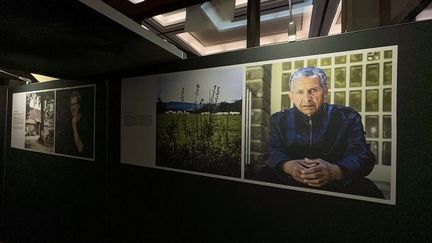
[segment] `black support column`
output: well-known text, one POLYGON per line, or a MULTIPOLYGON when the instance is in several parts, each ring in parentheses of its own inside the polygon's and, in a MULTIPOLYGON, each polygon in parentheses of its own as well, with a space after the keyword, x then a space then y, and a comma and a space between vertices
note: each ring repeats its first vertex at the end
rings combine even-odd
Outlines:
POLYGON ((260 0, 248 0, 247 11, 247 48, 253 47, 260 46, 260 0))

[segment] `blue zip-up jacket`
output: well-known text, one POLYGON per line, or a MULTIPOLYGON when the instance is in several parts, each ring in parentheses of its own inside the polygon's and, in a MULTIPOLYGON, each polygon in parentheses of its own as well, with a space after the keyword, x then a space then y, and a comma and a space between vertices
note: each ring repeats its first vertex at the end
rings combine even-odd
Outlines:
POLYGON ((335 105, 323 104, 317 112, 310 117, 305 116, 295 107, 284 111, 273 114, 271 118, 269 139, 267 144, 265 156, 267 165, 272 168, 278 173, 282 173, 281 168, 281 163, 288 160, 303 159, 305 158, 314 159, 320 158, 330 163, 337 164, 343 170, 344 176, 343 183, 347 183, 354 180, 367 176, 373 169, 375 162, 375 157, 366 143, 360 114, 351 108, 335 105))

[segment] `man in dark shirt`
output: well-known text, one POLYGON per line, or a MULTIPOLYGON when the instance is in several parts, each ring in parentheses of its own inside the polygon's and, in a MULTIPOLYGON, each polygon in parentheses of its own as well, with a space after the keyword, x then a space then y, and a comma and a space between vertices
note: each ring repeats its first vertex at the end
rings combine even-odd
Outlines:
POLYGON ((70 96, 70 107, 71 117, 71 134, 73 139, 73 143, 70 143, 70 147, 65 151, 69 154, 87 157, 91 157, 92 148, 91 147, 91 140, 90 142, 91 136, 87 133, 91 132, 88 125, 86 120, 82 116, 80 111, 81 101, 81 96, 79 92, 73 91, 70 96))
POLYGON ((294 108, 272 114, 270 132, 265 154, 267 166, 262 173, 265 180, 284 184, 328 190, 382 198, 382 194, 373 183, 365 178, 373 169, 375 162, 375 158, 365 141, 363 126, 361 120, 361 116, 352 108, 328 104, 324 103, 327 93, 326 75, 322 69, 314 67, 308 67, 300 69, 293 73, 289 81, 290 89, 289 96, 294 105, 294 108))

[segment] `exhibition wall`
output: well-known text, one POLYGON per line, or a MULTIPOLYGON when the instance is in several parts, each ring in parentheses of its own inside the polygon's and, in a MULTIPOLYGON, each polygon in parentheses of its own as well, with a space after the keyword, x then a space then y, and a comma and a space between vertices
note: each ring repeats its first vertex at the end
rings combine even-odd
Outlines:
MULTIPOLYGON (((175 239, 185 239, 201 236, 212 239, 227 240, 240 239, 244 241, 312 241, 318 239, 325 241, 361 242, 375 240, 392 241, 416 238, 421 240, 430 239, 430 226, 427 222, 431 219, 430 210, 430 178, 428 174, 431 169, 427 152, 431 144, 430 134, 417 132, 430 130, 431 108, 422 106, 423 112, 413 112, 418 110, 418 104, 428 103, 427 95, 431 88, 429 81, 432 72, 429 66, 432 61, 429 45, 431 22, 416 23, 319 38, 287 44, 256 48, 218 55, 190 59, 174 65, 155 66, 133 71, 123 74, 123 82, 133 85, 151 87, 153 81, 184 74, 245 64, 323 55, 373 48, 397 46, 396 75, 397 86, 395 91, 397 135, 388 141, 397 141, 395 205, 388 205, 299 191, 246 183, 195 173, 157 167, 148 168, 134 165, 120 165, 118 196, 133 201, 131 205, 120 201, 118 207, 123 209, 119 222, 131 220, 136 223, 115 227, 134 239, 164 239, 167 233, 175 239)), ((153 102, 157 102, 160 88, 154 94, 149 87, 146 92, 153 102)), ((349 104, 349 98, 347 94, 344 101, 349 104)), ((177 93, 180 100, 181 86, 177 93)), ((126 161, 121 156, 121 163, 126 161)), ((176 80, 172 79, 173 87, 176 80)), ((370 115, 365 111, 364 116, 370 115)))
MULTIPOLYGON (((4 162, 5 140, 6 125, 7 109, 7 86, 0 86, 0 170, 3 172, 4 162)), ((3 207, 3 175, 5 174, 1 173, 0 174, 0 237, 3 237, 3 207)))
MULTIPOLYGON (((397 45, 329 53, 204 69, 122 79, 122 163, 137 165, 219 178, 282 188, 299 190, 391 204, 395 204, 397 155, 396 148, 397 127, 396 120, 397 54, 397 45), (368 144, 376 159, 376 163, 371 173, 367 175, 368 180, 375 184, 384 195, 351 191, 343 195, 321 189, 298 187, 285 183, 277 183, 273 175, 263 178, 262 174, 266 161, 265 155, 270 131, 270 116, 293 107, 289 97, 289 88, 288 82, 291 74, 302 67, 321 67, 326 72, 327 80, 326 102, 340 106, 349 106, 362 116, 368 144)), ((311 142, 316 146, 325 143, 323 136, 317 136, 317 129, 312 131, 311 142)), ((316 156, 326 156, 325 160, 337 163, 337 158, 321 153, 316 156)), ((315 120, 315 127, 320 126, 319 119, 315 120)), ((331 136, 336 137, 337 132, 332 132, 331 136)), ((327 150, 333 142, 329 141, 327 150)))
MULTIPOLYGON (((5 145, 3 225, 4 238, 10 241, 115 241, 120 242, 163 241, 251 241, 256 242, 317 241, 321 242, 426 241, 432 239, 431 189, 431 136, 427 131, 431 130, 432 109, 429 105, 432 52, 430 45, 432 22, 428 21, 344 34, 184 60, 180 62, 139 68, 122 72, 104 74, 89 81, 70 81, 64 80, 18 87, 9 89, 5 145), (329 102, 356 106, 370 125, 368 141, 376 143, 380 166, 392 168, 388 177, 376 177, 390 182, 388 198, 381 200, 321 192, 316 190, 304 190, 247 179, 245 156, 244 128, 246 89, 254 87, 248 83, 248 75, 265 79, 261 72, 271 72, 276 79, 277 90, 267 90, 271 112, 293 105, 282 100, 287 91, 281 82, 300 60, 317 60, 317 64, 323 66, 328 56, 332 62, 330 66, 332 88, 329 102), (56 149, 56 130, 44 134, 55 136, 48 153, 32 147, 25 146, 12 146, 13 136, 13 105, 14 95, 26 103, 27 97, 36 99, 46 93, 59 94, 77 89, 89 88, 94 95, 94 134, 93 156, 70 156, 66 149, 56 149), (205 107, 204 103, 225 102, 226 108, 217 122, 228 127, 239 127, 242 134, 238 153, 238 135, 226 133, 226 145, 221 137, 219 152, 226 149, 234 161, 242 161, 233 167, 226 167, 223 160, 217 162, 222 167, 209 167, 197 162, 193 166, 172 164, 172 160, 183 161, 165 151, 178 143, 163 134, 160 139, 160 153, 157 152, 158 126, 175 115, 169 112, 158 113, 158 101, 172 107, 180 104, 164 102, 170 100, 167 90, 172 89, 177 102, 191 103, 189 107, 205 107), (364 98, 369 90, 378 90, 380 103, 378 110, 364 98), (391 162, 384 155, 385 142, 390 142, 393 150, 391 162), (389 115, 393 119, 391 135, 382 131, 389 115), (361 65, 361 81, 364 85, 358 90, 354 81, 359 67, 361 65), (361 64, 352 64, 351 55, 360 54, 364 57, 361 64), (391 105, 384 108, 384 96, 388 97, 391 88, 391 105), (391 84, 385 82, 390 73, 386 70, 391 60, 391 84), (186 85, 176 85, 183 78, 194 81, 186 85), (243 101, 240 115, 236 104, 239 99, 243 101), (336 62, 336 58, 342 56, 347 58, 345 63, 336 62), (345 72, 346 80, 336 78, 345 72), (233 79, 223 78, 228 72, 233 79), (362 102, 355 102, 360 93, 362 102), (388 56, 390 49, 394 55, 388 56)), ((176 126, 203 125, 207 120, 203 117, 213 115, 210 107, 202 117, 182 118, 176 126)), ((63 105, 52 98, 47 110, 54 104, 66 110, 60 119, 72 112, 70 93, 63 95, 71 103, 63 105)), ((168 120, 164 127, 176 123, 168 120)), ((45 116, 48 120, 56 115, 45 116)))
POLYGON ((106 159, 105 147, 106 141, 105 133, 106 129, 106 86, 104 82, 93 81, 77 81, 62 80, 46 83, 25 85, 9 89, 6 146, 4 173, 4 238, 13 241, 33 241, 44 242, 64 240, 71 241, 81 241, 85 239, 97 242, 104 234, 106 159), (75 147, 73 125, 74 113, 77 114, 76 123, 81 142, 80 151, 75 147))

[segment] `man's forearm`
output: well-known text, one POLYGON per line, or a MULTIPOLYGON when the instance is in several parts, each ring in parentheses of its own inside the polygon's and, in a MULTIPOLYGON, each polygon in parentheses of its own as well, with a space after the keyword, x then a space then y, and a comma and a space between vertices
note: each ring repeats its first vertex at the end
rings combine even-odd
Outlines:
POLYGON ((292 161, 285 161, 281 162, 281 163, 280 167, 283 172, 287 174, 292 175, 293 165, 292 161))
POLYGON ((73 127, 74 141, 77 149, 79 153, 82 153, 84 148, 82 147, 84 147, 80 138, 76 127, 73 127))
POLYGON ((333 164, 330 164, 330 180, 343 180, 344 178, 344 173, 341 167, 337 165, 333 164))

